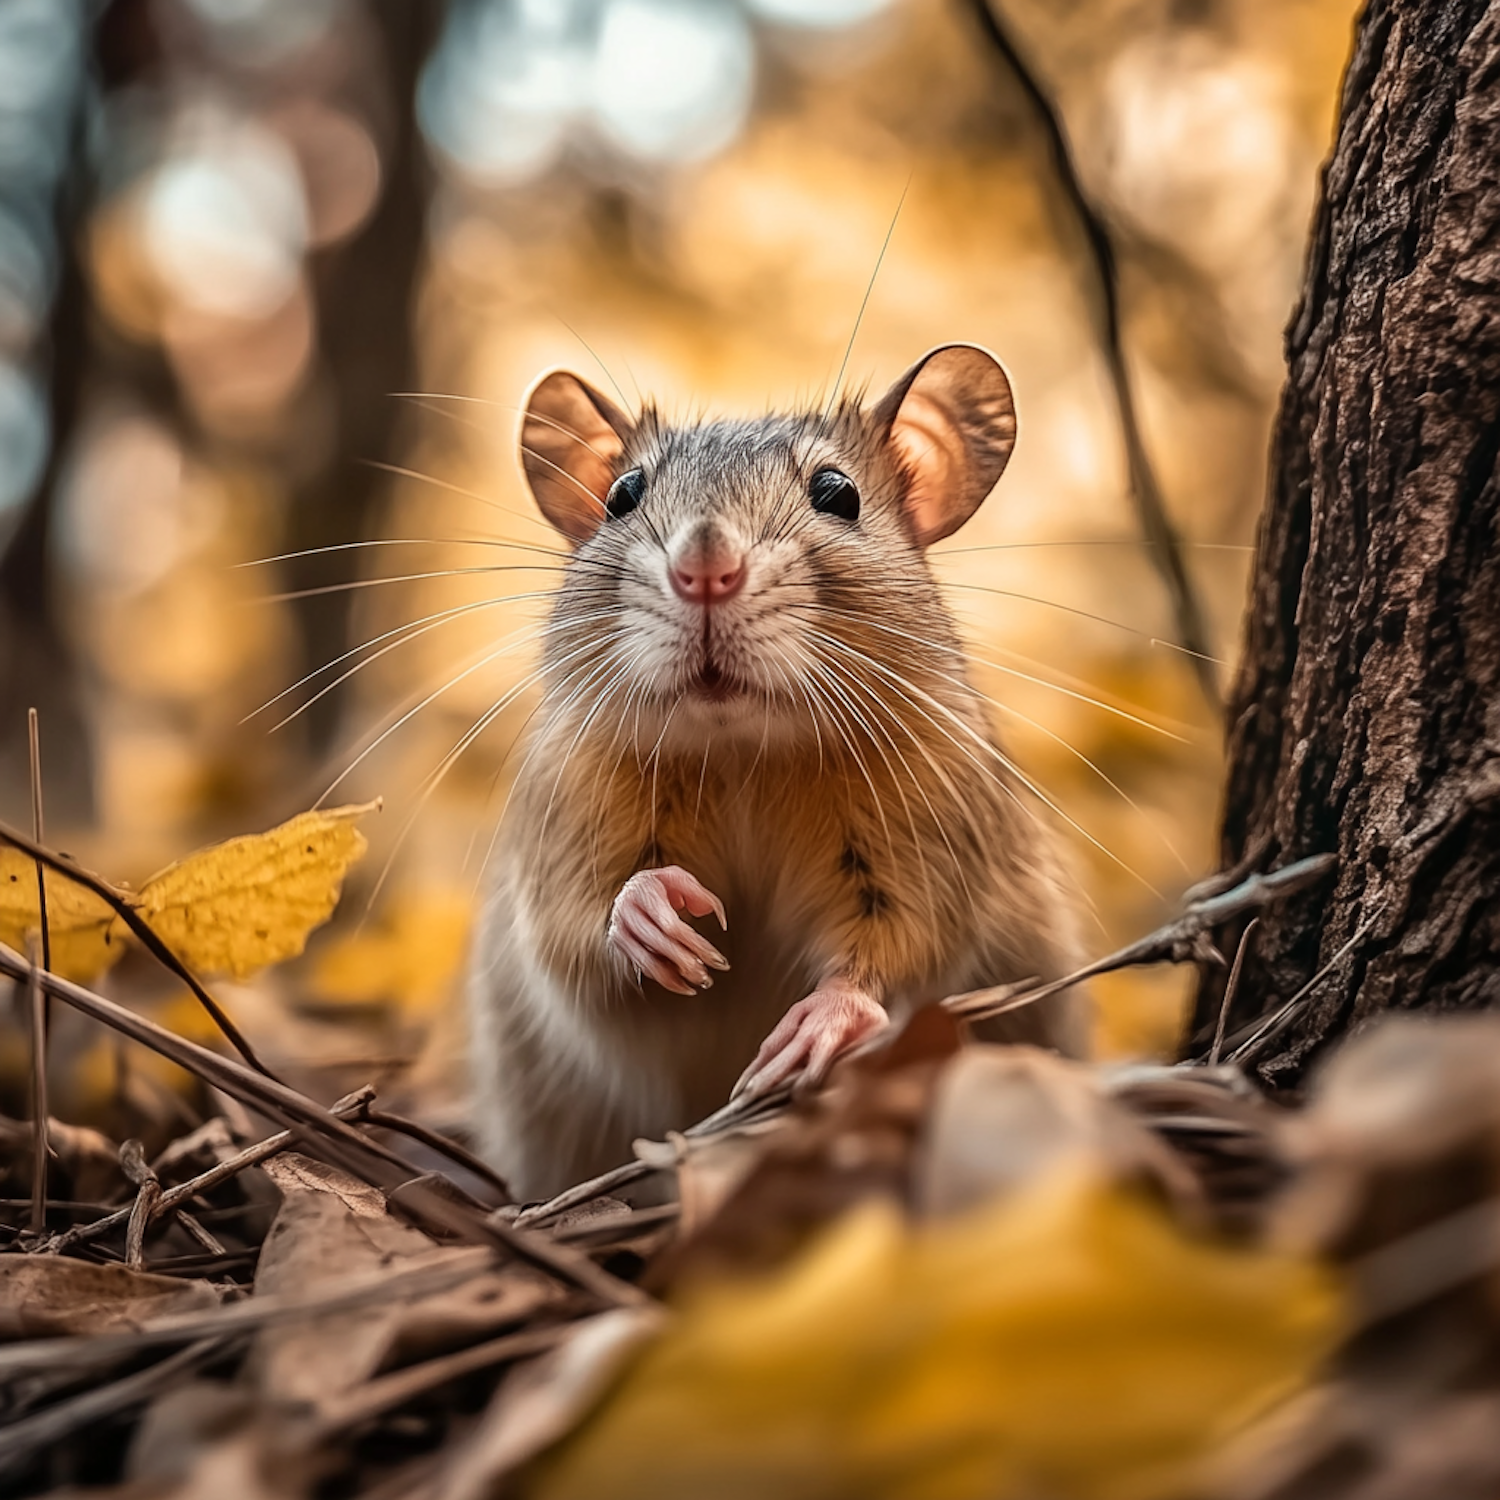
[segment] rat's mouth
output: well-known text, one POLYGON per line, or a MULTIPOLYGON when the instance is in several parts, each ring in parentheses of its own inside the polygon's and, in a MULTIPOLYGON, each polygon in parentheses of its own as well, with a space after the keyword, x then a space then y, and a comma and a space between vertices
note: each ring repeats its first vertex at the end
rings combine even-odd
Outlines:
POLYGON ((706 657, 690 685, 694 695, 712 702, 722 702, 739 694, 741 686, 731 677, 710 657, 706 657))

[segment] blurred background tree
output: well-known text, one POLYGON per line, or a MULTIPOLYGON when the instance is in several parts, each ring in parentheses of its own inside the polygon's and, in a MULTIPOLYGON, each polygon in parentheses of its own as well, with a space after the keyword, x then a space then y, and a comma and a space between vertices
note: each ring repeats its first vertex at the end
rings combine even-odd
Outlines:
MULTIPOLYGON (((1216 672, 1235 651, 1281 353, 1353 12, 1353 0, 1004 0, 731 0, 0 0, 0 815, 25 822, 24 708, 39 704, 54 836, 104 868, 141 874, 206 838, 264 825, 322 795, 386 797, 365 894, 383 869, 386 958, 331 987, 388 1012, 437 1004, 504 795, 508 751, 526 718, 534 633, 554 574, 513 458, 515 403, 542 367, 569 363, 631 404, 647 391, 675 412, 801 403, 828 389, 855 334, 849 378, 879 387, 931 343, 958 337, 992 345, 1012 369, 1022 409, 1018 455, 995 497, 936 560, 1016 756, 1062 811, 1104 943, 1150 927, 1185 883, 1212 864, 1221 734, 1133 499, 1139 489, 1111 375, 1123 373, 1216 672), (1119 356, 1103 341, 1098 264, 1037 100, 997 48, 991 14, 1033 74, 1117 261, 1119 356), (441 931, 443 959, 391 961, 441 931)), ((1185 996, 1181 975, 1122 978, 1103 992, 1105 1049, 1148 1054, 1172 1045, 1185 996)))

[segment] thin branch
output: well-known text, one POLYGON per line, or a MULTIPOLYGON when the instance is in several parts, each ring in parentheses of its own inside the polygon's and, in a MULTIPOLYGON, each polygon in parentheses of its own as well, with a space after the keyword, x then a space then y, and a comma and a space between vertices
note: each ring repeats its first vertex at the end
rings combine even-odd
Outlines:
MULTIPOLYGON (((644 1305, 652 1300, 637 1288, 604 1270, 583 1254, 541 1236, 479 1214, 410 1179, 416 1175, 410 1163, 353 1128, 310 1099, 273 1078, 183 1038, 84 987, 49 973, 39 979, 51 995, 187 1068, 223 1092, 293 1126, 324 1158, 385 1193, 405 1184, 407 1206, 419 1207, 425 1217, 471 1243, 498 1245, 556 1279, 590 1293, 609 1305, 644 1305)), ((8 946, 0 942, 0 972, 24 981, 32 967, 8 946)))
POLYGON ((1224 923, 1312 886, 1335 868, 1338 856, 1329 853, 1311 856, 1268 874, 1253 874, 1232 889, 1191 904, 1182 915, 1148 935, 1063 977, 1017 995, 1013 986, 1000 986, 947 997, 944 1007, 968 1020, 979 1020, 1022 1008, 1101 974, 1136 965, 1163 962, 1203 961, 1217 956, 1206 935, 1224 923))
POLYGON ((31 961, 27 984, 30 1003, 32 1089, 33 1176, 29 1226, 35 1234, 44 1232, 46 1225, 47 1186, 49 1168, 46 999, 41 980, 42 971, 34 940, 30 955, 31 961))
POLYGON ((504 1178, 486 1163, 458 1143, 419 1122, 388 1111, 365 1108, 359 1116, 369 1124, 396 1132, 421 1143, 472 1173, 498 1192, 502 1203, 512 1202, 509 1186, 504 1178))
POLYGON ((1218 1065, 1223 1047, 1227 1022, 1239 984, 1244 960, 1251 940, 1260 923, 1258 916, 1251 919, 1242 933, 1219 1012, 1213 1041, 1207 1061, 1209 1068, 1218 1065))
POLYGON ((1118 266, 1107 226, 1084 192, 1058 110, 1019 51, 996 10, 994 0, 971 0, 971 7, 984 34, 1009 67, 1034 110, 1048 146, 1062 191, 1081 226, 1097 279, 1100 296, 1103 350, 1115 395, 1127 458, 1131 492, 1144 535, 1171 602, 1181 644, 1208 701, 1217 706, 1221 701, 1203 611, 1184 560, 1182 544, 1169 515, 1139 424, 1121 333, 1118 266))
MULTIPOLYGON (((296 1144, 301 1139, 296 1131, 283 1130, 252 1145, 218 1163, 191 1179, 165 1191, 153 1211, 153 1221, 178 1209, 179 1205, 216 1188, 245 1170, 258 1165, 296 1144)), ((59 1254, 95 1239, 128 1222, 134 1207, 133 1203, 88 1223, 76 1225, 56 1235, 38 1247, 38 1253, 59 1254)), ((373 1087, 368 1084, 331 1105, 329 1113, 340 1119, 358 1116, 374 1095, 373 1087)))

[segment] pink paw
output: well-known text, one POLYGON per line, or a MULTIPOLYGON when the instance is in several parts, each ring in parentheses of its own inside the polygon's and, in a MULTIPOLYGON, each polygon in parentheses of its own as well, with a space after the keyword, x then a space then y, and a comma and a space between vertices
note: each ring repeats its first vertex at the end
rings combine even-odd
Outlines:
POLYGON ((793 1006, 764 1041, 756 1057, 735 1087, 734 1095, 766 1093, 797 1076, 806 1085, 819 1082, 839 1055, 886 1025, 888 1018, 885 1009, 865 991, 834 984, 823 986, 793 1006))
POLYGON ((723 904, 692 875, 676 865, 638 872, 626 882, 613 904, 606 940, 640 975, 675 993, 689 995, 713 985, 708 967, 726 971, 730 965, 720 952, 677 915, 682 909, 699 918, 712 912, 726 931, 727 923, 723 904))

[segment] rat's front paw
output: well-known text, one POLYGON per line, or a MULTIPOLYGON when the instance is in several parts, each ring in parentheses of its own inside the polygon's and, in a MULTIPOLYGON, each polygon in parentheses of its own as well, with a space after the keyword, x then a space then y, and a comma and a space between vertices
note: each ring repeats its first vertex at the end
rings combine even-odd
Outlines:
POLYGON ((625 883, 614 903, 607 931, 607 943, 644 977, 648 977, 669 991, 688 996, 713 985, 709 967, 727 971, 728 961, 677 914, 683 910, 698 918, 712 912, 727 931, 724 905, 691 874, 676 865, 638 872, 625 883))
POLYGON ((840 1054, 885 1026, 889 1017, 879 1002, 863 990, 835 985, 823 986, 793 1006, 763 1043, 756 1057, 737 1084, 733 1095, 766 1093, 798 1075, 804 1084, 817 1084, 840 1054))

